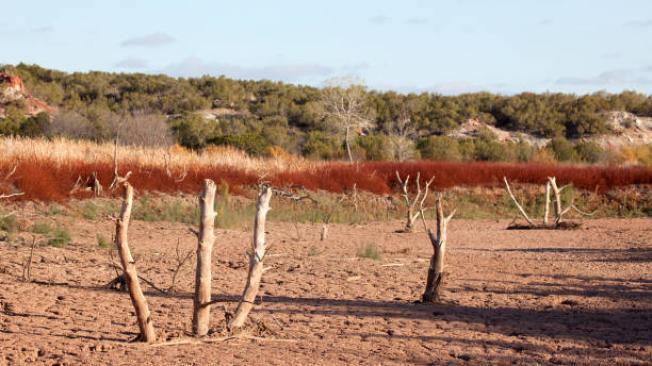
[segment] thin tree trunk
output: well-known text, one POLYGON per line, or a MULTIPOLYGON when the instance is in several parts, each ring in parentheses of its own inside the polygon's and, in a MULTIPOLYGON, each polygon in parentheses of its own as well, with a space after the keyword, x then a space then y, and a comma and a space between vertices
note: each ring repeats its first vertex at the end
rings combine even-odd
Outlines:
POLYGON ((259 290, 262 275, 264 271, 263 262, 266 251, 265 234, 265 229, 266 215, 270 208, 269 204, 272 196, 272 189, 268 186, 263 186, 258 193, 256 208, 256 215, 254 225, 254 231, 251 251, 249 255, 249 269, 247 281, 242 298, 229 325, 229 329, 241 328, 244 324, 248 315, 252 308, 257 294, 259 290))
POLYGON ((345 132, 345 145, 349 162, 353 162, 353 158, 350 146, 350 141, 349 143, 350 135, 350 126, 347 126, 345 132))
POLYGON ((550 199, 551 187, 550 182, 547 182, 545 188, 545 200, 543 224, 547 226, 549 222, 550 203, 550 199))
POLYGON ((324 224, 322 227, 320 235, 320 240, 323 241, 327 239, 328 233, 328 228, 327 224, 324 224))
POLYGON ((116 221, 116 244, 124 273, 124 277, 136 315, 140 332, 139 338, 143 341, 150 343, 156 341, 156 335, 148 306, 140 285, 136 268, 128 243, 128 230, 133 199, 133 189, 128 183, 124 183, 125 191, 120 216, 116 221))
POLYGON ((506 186, 506 189, 508 193, 520 212, 526 220, 530 226, 536 226, 535 224, 529 217, 525 211, 512 192, 506 177, 504 177, 504 182, 506 186))
POLYGON ((558 225, 562 220, 563 212, 561 196, 561 189, 557 185, 556 181, 556 177, 549 177, 549 183, 551 187, 553 194, 555 198, 554 212, 555 216, 555 225, 558 225))
POLYGON ((414 225, 415 220, 418 218, 419 214, 414 215, 413 212, 413 206, 409 205, 407 208, 407 217, 406 224, 403 232, 410 233, 413 231, 414 225))
POLYGON ((453 211, 449 216, 445 217, 442 209, 441 197, 439 197, 436 204, 437 226, 437 231, 436 236, 431 229, 428 229, 428 235, 434 250, 433 254, 431 258, 427 276, 426 287, 422 297, 422 302, 433 302, 439 300, 440 290, 443 286, 444 268, 444 260, 446 247, 447 231, 447 225, 452 218, 455 212, 453 211))
POLYGON ((211 266, 212 251, 215 239, 214 232, 214 221, 216 216, 214 207, 216 188, 215 183, 207 178, 204 182, 204 187, 199 197, 200 215, 200 222, 198 236, 198 244, 196 252, 196 268, 195 289, 193 305, 193 314, 192 327, 193 333, 197 336, 203 336, 208 334, 210 317, 211 285, 212 281, 211 266))

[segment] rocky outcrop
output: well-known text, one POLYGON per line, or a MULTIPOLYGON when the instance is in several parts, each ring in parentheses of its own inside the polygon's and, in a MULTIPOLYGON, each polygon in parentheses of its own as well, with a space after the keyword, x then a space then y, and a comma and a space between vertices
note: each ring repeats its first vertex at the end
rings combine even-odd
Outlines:
MULTIPOLYGON (((605 112, 603 116, 609 128, 610 132, 602 135, 598 135, 582 138, 580 140, 595 142, 602 147, 607 149, 612 148, 618 148, 624 146, 635 146, 639 145, 652 144, 652 117, 640 117, 628 112, 620 111, 605 112)), ((477 138, 482 129, 486 129, 493 133, 498 141, 503 142, 524 142, 537 147, 544 147, 551 139, 537 137, 526 133, 509 131, 503 130, 487 124, 475 119, 470 119, 448 134, 449 137, 460 139, 470 139, 477 138)))
POLYGON ((527 133, 508 131, 489 125, 481 121, 474 119, 468 119, 467 121, 451 132, 447 136, 458 139, 470 139, 478 137, 480 131, 484 129, 488 130, 495 135, 497 140, 501 142, 524 142, 539 147, 545 146, 548 143, 549 139, 536 137, 527 133))
POLYGON ((611 131, 610 133, 589 138, 589 140, 593 141, 599 144, 603 147, 608 148, 619 147, 629 145, 643 145, 652 143, 652 117, 640 117, 628 112, 622 111, 611 111, 604 114, 607 124, 611 131))
POLYGON ((6 74, 7 73, 0 73, 0 104, 4 104, 8 103, 24 98, 25 94, 25 89, 21 79, 19 77, 6 74))
POLYGON ((21 79, 17 76, 11 75, 1 72, 0 73, 0 118, 4 118, 6 105, 11 103, 20 102, 25 107, 25 116, 33 116, 43 112, 45 112, 51 115, 56 112, 56 108, 50 106, 43 101, 28 94, 21 79))

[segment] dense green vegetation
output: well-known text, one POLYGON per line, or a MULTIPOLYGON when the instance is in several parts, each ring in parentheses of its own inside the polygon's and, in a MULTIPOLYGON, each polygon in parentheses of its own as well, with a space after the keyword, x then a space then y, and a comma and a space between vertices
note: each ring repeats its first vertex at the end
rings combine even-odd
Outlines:
MULTIPOLYGON (((20 104, 6 106, 6 119, 0 124, 0 135, 15 134, 29 136, 60 134, 81 138, 104 140, 112 138, 121 116, 130 115, 132 125, 144 122, 132 116, 157 114, 181 145, 198 150, 210 144, 226 144, 235 146, 253 154, 267 154, 270 147, 280 147, 289 152, 322 159, 344 158, 344 153, 341 131, 324 110, 323 89, 268 81, 233 80, 224 77, 174 78, 162 75, 109 73, 103 72, 66 73, 33 65, 20 64, 15 66, 3 66, 4 71, 21 77, 30 93, 59 108, 60 112, 54 130, 48 125, 46 116, 22 117, 20 104), (211 108, 220 108, 229 111, 214 121, 204 119, 193 112, 211 108)), ((500 144, 488 133, 473 141, 456 141, 442 136, 471 117, 500 128, 553 138, 548 150, 556 160, 596 162, 603 158, 603 152, 597 145, 585 144, 571 145, 565 140, 596 134, 610 132, 602 112, 614 110, 623 110, 642 116, 652 116, 652 97, 629 91, 618 94, 597 93, 583 96, 555 93, 538 94, 526 93, 510 96, 481 93, 445 96, 430 93, 402 94, 391 92, 365 91, 363 101, 372 127, 366 129, 364 134, 355 134, 351 148, 356 158, 374 160, 418 157, 459 160, 529 161, 538 152, 524 143, 500 144)), ((150 120, 145 130, 152 130, 159 122, 150 120)), ((147 143, 169 141, 163 136, 147 143)))

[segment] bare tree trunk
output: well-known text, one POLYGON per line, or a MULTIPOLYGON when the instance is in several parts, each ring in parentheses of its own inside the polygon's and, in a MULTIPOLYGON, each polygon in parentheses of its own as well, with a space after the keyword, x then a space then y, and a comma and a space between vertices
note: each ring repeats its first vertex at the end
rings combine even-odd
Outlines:
POLYGON ((328 228, 327 224, 324 224, 322 227, 320 235, 320 241, 325 241, 328 235, 328 228))
POLYGON ((270 208, 269 205, 272 194, 272 189, 268 186, 263 186, 258 193, 256 208, 257 208, 254 226, 254 232, 251 251, 249 255, 249 269, 247 281, 242 298, 229 325, 229 329, 241 328, 244 324, 248 315, 252 308, 257 294, 259 290, 262 275, 264 271, 263 262, 266 251, 265 234, 265 225, 267 212, 270 208))
POLYGON ((204 187, 199 197, 200 215, 200 222, 198 235, 198 244, 196 252, 196 268, 195 289, 193 305, 193 314, 192 327, 193 333, 197 336, 202 336, 207 335, 209 328, 212 274, 211 273, 211 265, 212 251, 215 239, 214 232, 214 222, 216 214, 214 208, 216 185, 212 180, 206 179, 204 182, 204 187))
POLYGON ((545 188, 544 216, 543 220, 543 224, 547 226, 549 222, 550 203, 550 199, 551 187, 550 182, 547 182, 545 188))
POLYGON ((549 183, 555 198, 554 215, 555 213, 555 225, 558 225, 562 220, 563 213, 564 211, 562 207, 561 192, 565 187, 559 188, 556 183, 556 177, 548 177, 549 183))
POLYGON ((525 211, 512 192, 506 177, 504 177, 504 182, 506 186, 506 189, 508 193, 520 212, 526 220, 530 226, 536 226, 535 224, 529 217, 525 211))
POLYGON ((353 158, 350 146, 349 137, 350 139, 350 126, 347 125, 345 131, 345 144, 347 155, 349 162, 353 162, 353 158))
POLYGON ((455 213, 455 210, 447 217, 444 216, 441 200, 441 196, 439 196, 436 203, 437 231, 436 236, 430 228, 427 229, 428 235, 434 250, 434 252, 431 258, 427 276, 426 287, 422 297, 422 302, 433 302, 439 299, 440 290, 443 286, 444 266, 444 262, 447 234, 447 225, 455 213))
POLYGON ((146 300, 143 293, 140 285, 136 268, 130 250, 128 243, 128 230, 133 199, 133 189, 128 183, 124 183, 125 191, 120 216, 116 221, 116 244, 124 273, 124 277, 136 315, 140 332, 139 339, 149 343, 156 341, 156 334, 146 300))
POLYGON ((92 172, 91 176, 92 182, 92 189, 95 197, 97 197, 101 196, 103 188, 97 176, 97 172, 92 172))

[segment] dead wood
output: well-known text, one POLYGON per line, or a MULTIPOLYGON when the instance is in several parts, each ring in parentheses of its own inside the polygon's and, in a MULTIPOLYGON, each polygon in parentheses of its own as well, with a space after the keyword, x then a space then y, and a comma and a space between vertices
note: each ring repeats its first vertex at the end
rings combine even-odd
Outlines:
POLYGON ((228 330, 241 329, 244 325, 248 315, 251 310, 260 287, 260 283, 264 272, 263 262, 267 249, 265 239, 265 231, 266 215, 270 208, 269 204, 272 196, 272 189, 266 185, 262 185, 257 195, 256 214, 254 224, 254 232, 251 250, 249 254, 249 268, 247 282, 241 299, 231 320, 228 324, 228 330))
POLYGON ((146 342, 151 343, 156 341, 156 334, 146 299, 141 288, 137 271, 128 243, 128 231, 133 201, 133 189, 128 183, 124 183, 124 193, 122 207, 120 212, 120 216, 116 219, 116 230, 115 241, 118 251, 123 271, 124 280, 129 292, 132 303, 134 307, 140 332, 139 340, 146 342))
POLYGON ((447 216, 444 215, 442 204, 442 197, 439 193, 436 203, 436 235, 432 229, 428 228, 425 220, 425 216, 421 204, 420 208, 422 220, 433 249, 433 254, 431 258, 427 276, 426 285, 422 298, 422 302, 434 302, 439 300, 440 294, 444 279, 444 261, 446 248, 447 234, 447 228, 448 224, 454 215, 456 210, 454 210, 447 216))
POLYGON ((401 185, 402 195, 406 205, 406 223, 403 229, 398 232, 408 233, 413 231, 414 223, 422 214, 427 209, 425 208, 417 210, 417 205, 423 206, 428 194, 429 188, 434 179, 434 175, 430 180, 426 182, 425 190, 421 191, 420 176, 420 172, 417 173, 415 184, 417 190, 414 197, 410 198, 409 189, 409 185, 410 175, 406 176, 405 180, 402 179, 398 171, 395 171, 396 177, 401 185))
POLYGON ((203 189, 198 198, 200 209, 200 223, 198 235, 198 243, 196 251, 196 265, 195 288, 193 304, 193 313, 192 326, 193 334, 197 336, 204 336, 208 334, 210 317, 211 285, 212 281, 211 265, 212 261, 212 252, 215 239, 214 230, 214 223, 216 215, 214 207, 216 188, 215 183, 209 179, 205 179, 203 189))

